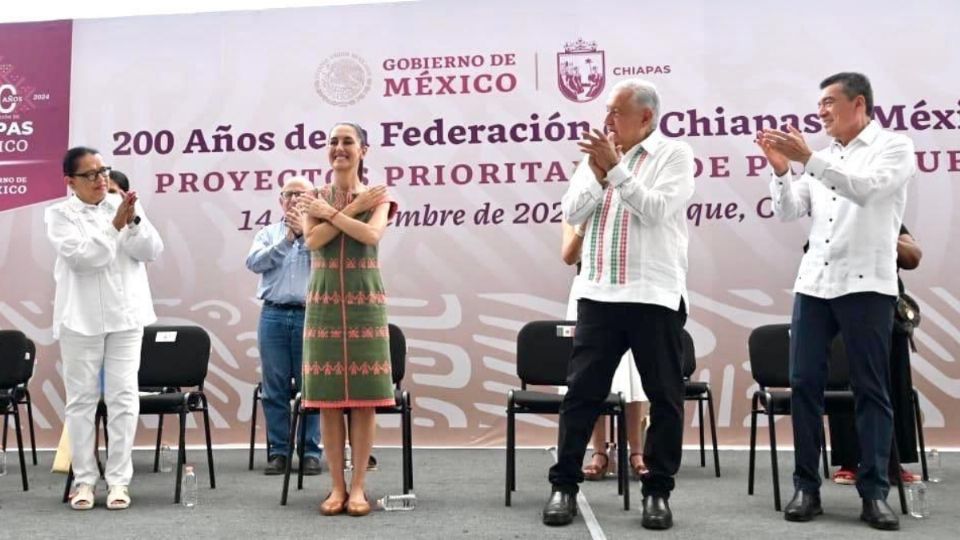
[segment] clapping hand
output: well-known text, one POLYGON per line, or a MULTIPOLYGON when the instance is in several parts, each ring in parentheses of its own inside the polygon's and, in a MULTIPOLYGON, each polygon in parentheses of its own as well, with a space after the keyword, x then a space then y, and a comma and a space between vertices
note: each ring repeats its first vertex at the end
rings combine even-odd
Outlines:
POLYGON ((119 193, 122 198, 122 202, 117 209, 113 221, 113 225, 119 232, 125 226, 133 222, 136 217, 136 203, 138 199, 137 195, 135 191, 125 192, 120 191, 119 193))
POLYGON ((801 132, 790 124, 787 133, 778 130, 766 129, 760 131, 757 138, 757 142, 774 169, 775 173, 779 176, 785 173, 789 166, 789 160, 805 164, 812 154, 801 132))
POLYGON ((618 164, 622 157, 622 149, 617 146, 613 140, 613 134, 605 136, 599 129, 595 129, 591 132, 584 132, 582 141, 577 143, 582 152, 590 156, 589 163, 598 181, 602 181, 606 174, 618 164))

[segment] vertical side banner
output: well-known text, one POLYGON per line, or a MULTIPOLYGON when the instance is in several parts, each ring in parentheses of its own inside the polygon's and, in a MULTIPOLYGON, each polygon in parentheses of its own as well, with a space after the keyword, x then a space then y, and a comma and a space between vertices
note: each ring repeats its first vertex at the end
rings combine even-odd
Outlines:
POLYGON ((60 159, 68 144, 71 66, 72 21, 56 21, 52 22, 0 25, 0 212, 62 197, 67 191, 61 179, 60 159))

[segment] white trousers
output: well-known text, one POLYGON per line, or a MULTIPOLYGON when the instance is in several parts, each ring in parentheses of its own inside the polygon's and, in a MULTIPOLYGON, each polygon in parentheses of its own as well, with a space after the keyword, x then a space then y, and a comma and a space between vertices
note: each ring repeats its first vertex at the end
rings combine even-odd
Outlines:
POLYGON ((60 343, 64 383, 66 391, 66 426, 69 434, 75 483, 95 485, 99 476, 95 453, 95 414, 100 395, 100 373, 102 367, 105 375, 104 398, 108 415, 107 428, 109 439, 105 476, 108 486, 129 485, 133 474, 132 453, 139 412, 138 376, 143 328, 92 336, 81 335, 64 327, 61 331, 60 343))

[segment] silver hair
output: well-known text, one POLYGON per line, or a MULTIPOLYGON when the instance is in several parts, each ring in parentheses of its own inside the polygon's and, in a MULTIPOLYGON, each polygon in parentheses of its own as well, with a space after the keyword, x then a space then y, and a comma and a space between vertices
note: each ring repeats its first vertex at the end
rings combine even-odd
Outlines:
POLYGON ((642 107, 650 108, 653 113, 652 123, 655 129, 659 125, 660 111, 660 97, 657 88, 653 83, 637 78, 635 78, 620 81, 611 88, 611 96, 626 88, 632 92, 634 101, 642 107))

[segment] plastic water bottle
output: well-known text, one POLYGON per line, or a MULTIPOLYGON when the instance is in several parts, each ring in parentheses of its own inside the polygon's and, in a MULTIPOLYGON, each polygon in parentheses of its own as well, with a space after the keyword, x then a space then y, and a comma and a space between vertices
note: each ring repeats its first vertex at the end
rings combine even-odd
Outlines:
POLYGON ((928 468, 928 472, 929 482, 933 483, 937 483, 941 482, 941 457, 938 449, 934 448, 927 451, 926 459, 928 468))
POLYGON ((408 494, 392 495, 388 495, 382 498, 377 501, 378 506, 385 511, 411 511, 415 509, 416 503, 416 496, 413 492, 408 494))
POLYGON ((169 445, 163 444, 160 449, 160 453, 159 470, 162 473, 168 473, 173 470, 172 455, 172 451, 169 445))
POLYGON ((915 482, 907 485, 908 493, 908 504, 909 514, 916 519, 923 519, 929 517, 929 510, 928 506, 926 485, 922 482, 915 482))
POLYGON ((194 508, 198 502, 198 486, 196 474, 192 465, 187 465, 184 469, 184 473, 182 481, 182 487, 181 500, 184 507, 189 508, 194 508))
POLYGON ((7 475, 6 462, 6 452, 0 448, 0 477, 7 475))

